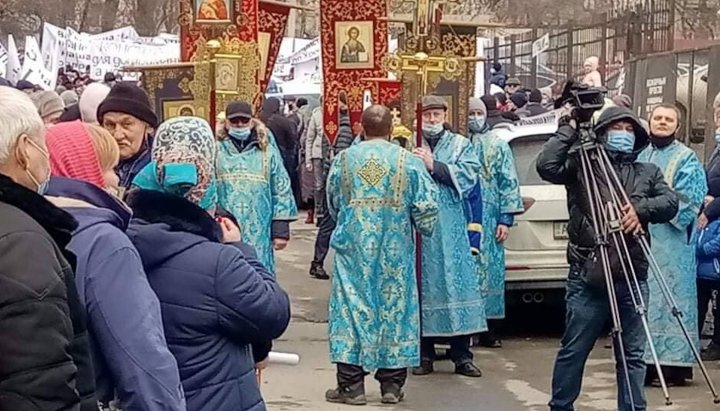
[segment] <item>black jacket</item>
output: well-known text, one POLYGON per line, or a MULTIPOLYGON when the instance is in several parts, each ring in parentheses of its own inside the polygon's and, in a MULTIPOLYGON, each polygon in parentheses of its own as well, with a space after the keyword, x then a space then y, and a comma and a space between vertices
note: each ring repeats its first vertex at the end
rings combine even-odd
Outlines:
POLYGON ((536 116, 547 113, 549 111, 539 103, 529 102, 521 109, 516 112, 517 115, 522 118, 525 117, 531 117, 536 116))
MULTIPOLYGON (((676 214, 678 209, 678 199, 666 183, 660 170, 655 164, 635 162, 637 156, 649 143, 649 137, 634 115, 628 110, 614 107, 606 110, 600 118, 596 130, 598 141, 604 143, 608 125, 620 119, 625 119, 634 123, 636 140, 634 152, 626 154, 611 151, 607 152, 646 232, 649 223, 657 224, 669 222, 676 214)), ((565 185, 567 192, 567 205, 570 217, 568 228, 569 241, 568 250, 568 263, 575 265, 583 265, 596 245, 595 234, 590 216, 590 211, 580 169, 576 129, 565 124, 543 147, 536 164, 539 175, 548 182, 565 185)), ((633 260, 633 265, 639 278, 646 278, 648 264, 637 241, 633 238, 626 236, 633 260)), ((599 180, 600 190, 607 196, 606 186, 599 180)), ((601 175, 599 169, 596 174, 601 175)))
POLYGON ((297 166, 298 154, 298 130, 296 124, 291 120, 280 114, 280 100, 273 98, 265 100, 259 117, 274 136, 284 163, 289 173, 291 169, 297 166))
POLYGON ((79 301, 72 268, 74 257, 64 250, 78 224, 71 215, 56 207, 39 195, 17 184, 5 176, 0 175, 0 296, 0 411, 80 410, 85 411, 97 410, 93 370, 90 358, 89 343, 83 309, 79 301))
POLYGON ((496 109, 487 109, 487 115, 486 122, 489 127, 492 128, 501 123, 512 124, 512 120, 509 119, 503 116, 504 113, 500 112, 500 110, 496 109))
POLYGON ((720 218, 720 147, 717 147, 713 152, 709 161, 706 166, 706 171, 708 190, 708 195, 713 196, 715 199, 705 208, 703 212, 710 221, 720 218))

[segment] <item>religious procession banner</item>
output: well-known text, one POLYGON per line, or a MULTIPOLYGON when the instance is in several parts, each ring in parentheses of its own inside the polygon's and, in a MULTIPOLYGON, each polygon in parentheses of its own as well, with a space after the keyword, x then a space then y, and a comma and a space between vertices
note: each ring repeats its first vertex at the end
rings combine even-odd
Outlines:
POLYGON ((158 116, 161 122, 177 116, 197 116, 205 119, 213 125, 211 114, 211 92, 212 82, 210 78, 211 67, 209 62, 200 62, 196 63, 180 63, 173 65, 134 67, 128 67, 126 70, 142 72, 142 86, 147 94, 155 112, 158 116))
MULTIPOLYGON (((474 89, 476 63, 469 60, 476 57, 476 46, 477 36, 475 27, 455 27, 441 24, 439 38, 430 42, 434 47, 430 55, 447 56, 453 56, 459 59, 467 58, 469 61, 457 60, 457 66, 450 67, 446 63, 443 70, 428 72, 426 93, 440 96, 444 98, 448 106, 448 121, 455 130, 463 134, 467 131, 468 103, 474 89)), ((402 116, 404 124, 415 124, 415 104, 421 96, 417 96, 417 76, 411 71, 403 74, 402 104, 403 104, 402 116)), ((401 52, 413 54, 416 50, 406 42, 405 47, 401 52)), ((411 32, 411 28, 409 25, 406 31, 411 32)))
POLYGON ((258 0, 180 0, 180 12, 179 19, 180 27, 181 57, 182 61, 203 61, 206 57, 205 46, 209 40, 217 40, 220 44, 220 48, 217 52, 216 78, 217 90, 213 94, 211 115, 224 111, 228 103, 235 100, 251 102, 258 109, 261 103, 260 74, 261 59, 258 44, 258 0))
POLYGON ((388 49, 388 27, 385 18, 387 14, 387 5, 385 0, 321 0, 321 35, 323 78, 324 131, 332 143, 336 139, 338 128, 338 106, 341 93, 346 96, 351 121, 354 130, 358 130, 363 107, 363 99, 366 89, 378 88, 376 84, 365 79, 384 77, 383 61, 388 49))
POLYGON ((286 29, 290 12, 290 6, 275 3, 259 2, 259 15, 258 22, 259 26, 258 39, 258 45, 261 56, 260 69, 260 88, 265 93, 276 62, 280 48, 286 29))

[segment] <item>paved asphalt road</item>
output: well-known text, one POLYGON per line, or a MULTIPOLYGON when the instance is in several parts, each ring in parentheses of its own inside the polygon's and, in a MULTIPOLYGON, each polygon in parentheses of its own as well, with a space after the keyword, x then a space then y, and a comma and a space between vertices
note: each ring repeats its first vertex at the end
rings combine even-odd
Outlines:
MULTIPOLYGON (((462 411, 532 411, 547 410, 553 361, 557 350, 562 322, 562 310, 527 308, 515 311, 505 326, 510 335, 504 341, 504 348, 499 350, 476 349, 476 362, 485 374, 477 380, 453 375, 450 362, 437 363, 435 374, 424 377, 411 377, 406 388, 407 400, 397 406, 380 406, 379 401, 379 389, 376 382, 370 377, 365 381, 370 404, 358 409, 373 410, 402 410, 425 411, 455 410, 462 411)), ((294 352, 301 355, 301 365, 294 367, 272 366, 263 374, 263 393, 270 411, 293 410, 325 411, 353 409, 354 407, 329 404, 324 401, 324 392, 335 384, 334 367, 328 360, 327 347, 327 305, 330 283, 309 279, 307 272, 313 249, 314 231, 309 227, 298 223, 293 225, 293 238, 288 249, 277 254, 279 279, 284 287, 291 295, 293 306, 293 322, 289 330, 275 345, 275 351, 294 352)), ((605 411, 616 410, 615 373, 611 350, 604 349, 604 341, 597 344, 586 369, 583 392, 576 405, 579 411, 605 411)), ((691 386, 671 389, 674 405, 665 406, 659 389, 648 389, 649 410, 677 410, 700 411, 720 410, 718 406, 713 406, 707 386, 698 378, 691 386)), ((720 385, 720 364, 707 364, 715 381, 720 385)), ((326 266, 331 266, 329 258, 326 266)))

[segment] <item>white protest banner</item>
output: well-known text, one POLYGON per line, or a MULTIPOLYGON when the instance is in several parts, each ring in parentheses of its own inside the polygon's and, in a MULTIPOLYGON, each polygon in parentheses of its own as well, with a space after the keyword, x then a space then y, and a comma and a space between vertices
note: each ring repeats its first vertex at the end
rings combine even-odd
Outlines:
MULTIPOLYGON (((91 52, 91 78, 96 79, 102 79, 105 73, 118 71, 124 67, 130 66, 151 65, 157 65, 177 63, 180 58, 180 51, 176 44, 152 45, 138 44, 127 42, 105 41, 93 41, 91 52)), ((123 77, 124 80, 135 80, 139 78, 139 73, 126 73, 123 77)))
POLYGON ((79 33, 71 28, 66 28, 67 44, 67 57, 66 64, 71 66, 74 69, 82 73, 86 72, 91 63, 91 57, 90 53, 91 49, 91 36, 86 33, 79 33))
POLYGON ((8 59, 6 67, 6 71, 7 79, 13 83, 15 83, 21 78, 20 76, 22 68, 19 58, 18 52, 13 36, 9 34, 8 39, 8 47, 7 51, 8 55, 8 59))
POLYGON ((136 30, 130 26, 126 27, 120 28, 90 36, 92 40, 120 41, 125 40, 136 40, 139 36, 136 30))
POLYGON ((65 67, 67 55, 66 46, 66 30, 45 22, 43 28, 42 43, 41 48, 42 56, 46 69, 56 72, 58 67, 65 67))
POLYGON ((8 58, 8 54, 6 49, 5 48, 1 42, 0 45, 0 77, 5 77, 6 73, 8 58))
POLYGON ((545 51, 550 47, 550 39, 549 32, 537 40, 532 43, 532 58, 536 57, 545 51))
MULTIPOLYGON (((57 78, 57 72, 46 69, 37 40, 33 37, 27 35, 25 43, 25 50, 21 74, 21 78, 35 84, 40 86, 46 90, 54 90, 57 78)), ((55 62, 58 60, 55 58, 55 62)))
POLYGON ((57 78, 57 73, 52 73, 46 69, 42 59, 40 48, 35 38, 30 36, 26 36, 25 47, 25 51, 22 69, 21 78, 39 86, 46 90, 54 90, 57 78))

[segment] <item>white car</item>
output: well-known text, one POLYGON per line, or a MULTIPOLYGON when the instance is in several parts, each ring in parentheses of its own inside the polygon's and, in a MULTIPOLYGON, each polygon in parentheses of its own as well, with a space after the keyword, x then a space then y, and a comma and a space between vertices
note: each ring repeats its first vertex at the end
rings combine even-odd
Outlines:
POLYGON ((557 131, 557 121, 553 120, 542 125, 528 125, 503 127, 497 130, 500 137, 508 142, 513 153, 522 196, 526 207, 525 213, 516 216, 509 238, 505 243, 506 257, 506 292, 509 305, 521 302, 529 304, 546 302, 546 296, 562 300, 566 280, 569 268, 566 257, 568 237, 567 229, 569 217, 566 202, 566 191, 564 186, 551 184, 542 180, 536 172, 536 161, 544 143, 557 131))

